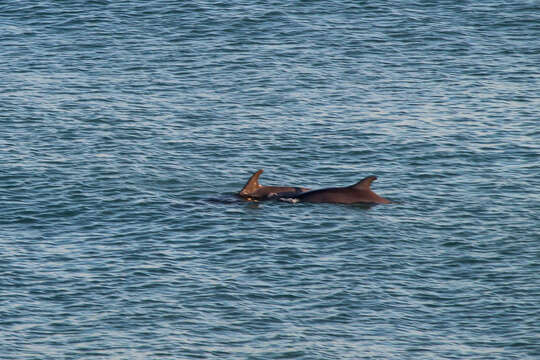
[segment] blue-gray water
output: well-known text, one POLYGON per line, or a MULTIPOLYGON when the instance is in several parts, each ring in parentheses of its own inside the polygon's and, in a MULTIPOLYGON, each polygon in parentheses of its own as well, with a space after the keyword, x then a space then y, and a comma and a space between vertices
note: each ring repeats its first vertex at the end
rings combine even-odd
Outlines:
POLYGON ((539 1, 226 1, 7 1, 0 2, 0 359, 538 359, 540 355, 540 5, 539 1), (349 185, 368 175, 377 175, 374 191, 401 204, 363 207, 325 204, 253 203, 238 201, 233 195, 258 168, 264 168, 262 184, 320 187, 349 185))

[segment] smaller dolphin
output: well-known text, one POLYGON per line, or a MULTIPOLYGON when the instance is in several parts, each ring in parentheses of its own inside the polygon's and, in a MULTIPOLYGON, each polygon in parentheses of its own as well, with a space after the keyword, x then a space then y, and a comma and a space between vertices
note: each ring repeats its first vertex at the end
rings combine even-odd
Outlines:
POLYGON ((353 204, 359 203, 368 204, 388 204, 393 202, 378 195, 371 190, 370 186, 373 181, 378 178, 375 176, 368 176, 357 183, 347 187, 327 188, 309 191, 291 196, 280 196, 284 201, 297 202, 326 203, 353 204))
POLYGON ((307 191, 311 189, 299 187, 273 186, 266 186, 260 185, 258 180, 260 175, 265 171, 262 168, 252 175, 246 184, 238 194, 239 196, 244 198, 248 200, 265 200, 278 197, 287 197, 307 191))

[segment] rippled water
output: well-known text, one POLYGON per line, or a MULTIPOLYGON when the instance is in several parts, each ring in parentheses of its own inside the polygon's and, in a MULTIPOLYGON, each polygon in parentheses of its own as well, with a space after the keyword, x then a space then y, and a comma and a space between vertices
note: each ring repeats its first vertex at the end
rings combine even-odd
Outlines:
POLYGON ((130 359, 419 359, 536 359, 540 357, 540 129, 540 5, 538 1, 399 1, 391 6, 382 1, 207 2, 135 1, 23 1, 0 3, 0 310, 0 357, 4 359, 115 358, 130 359), (240 201, 233 196, 258 168, 264 168, 262 184, 321 187, 349 185, 368 175, 377 175, 374 191, 401 204, 364 207, 338 205, 240 201))

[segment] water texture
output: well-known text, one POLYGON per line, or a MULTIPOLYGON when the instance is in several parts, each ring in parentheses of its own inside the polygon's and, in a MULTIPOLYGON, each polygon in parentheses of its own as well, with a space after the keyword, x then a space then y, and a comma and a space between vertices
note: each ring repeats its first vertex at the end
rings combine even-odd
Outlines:
POLYGON ((0 359, 540 359, 540 3, 536 1, 225 1, 7 1, 0 5, 0 359), (234 196, 252 173, 264 167, 261 183, 315 188, 351 185, 367 175, 376 175, 375 192, 400 203, 373 207, 240 201, 234 196))

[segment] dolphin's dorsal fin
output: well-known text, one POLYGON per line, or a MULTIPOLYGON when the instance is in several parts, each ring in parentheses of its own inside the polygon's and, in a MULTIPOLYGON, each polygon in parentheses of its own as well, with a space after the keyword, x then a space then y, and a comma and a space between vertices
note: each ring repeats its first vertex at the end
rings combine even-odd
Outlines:
POLYGON ((240 192, 241 195, 248 195, 252 194, 258 189, 261 187, 258 180, 260 175, 262 174, 264 170, 260 169, 250 177, 250 178, 246 184, 242 189, 240 192))
POLYGON ((367 177, 366 177, 357 183, 351 186, 351 188, 358 189, 370 189, 370 184, 378 178, 375 176, 369 176, 367 177))

